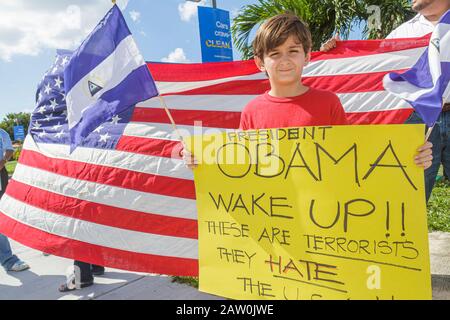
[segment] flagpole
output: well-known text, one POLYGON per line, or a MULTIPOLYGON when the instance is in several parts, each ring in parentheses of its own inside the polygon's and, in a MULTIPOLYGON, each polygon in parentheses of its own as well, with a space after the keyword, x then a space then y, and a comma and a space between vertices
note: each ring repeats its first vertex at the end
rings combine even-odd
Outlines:
MULTIPOLYGON (((429 127, 426 134, 425 138, 425 142, 428 141, 429 138, 434 127, 434 123, 433 126, 429 127)), ((443 110, 444 103, 442 100, 442 107, 441 107, 443 110)))
POLYGON ((164 98, 160 95, 158 95, 159 98, 162 106, 166 112, 169 118, 171 123, 174 130, 177 134, 180 140, 183 144, 184 146, 184 143, 183 138, 179 132, 174 120, 165 102, 164 98))
MULTIPOLYGON (((184 149, 188 151, 190 153, 189 149, 187 148, 183 139, 183 138, 179 132, 174 120, 165 102, 164 98, 160 95, 158 95, 159 98, 162 106, 166 112, 169 118, 171 123, 174 130, 178 136, 179 139, 182 144, 184 149)), ((180 156, 182 156, 181 151, 183 150, 180 150, 180 156)))
POLYGON ((425 138, 425 141, 428 141, 428 137, 429 138, 434 127, 434 124, 433 126, 428 128, 425 138))

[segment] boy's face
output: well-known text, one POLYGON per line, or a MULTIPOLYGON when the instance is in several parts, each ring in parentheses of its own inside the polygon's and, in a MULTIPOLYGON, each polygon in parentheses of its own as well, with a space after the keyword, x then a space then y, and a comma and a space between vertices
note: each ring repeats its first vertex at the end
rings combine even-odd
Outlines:
POLYGON ((293 36, 289 36, 285 42, 271 51, 265 54, 263 59, 255 57, 256 64, 260 70, 267 73, 270 79, 271 85, 290 85, 295 83, 299 83, 304 66, 310 61, 310 53, 305 54, 302 44, 293 36))

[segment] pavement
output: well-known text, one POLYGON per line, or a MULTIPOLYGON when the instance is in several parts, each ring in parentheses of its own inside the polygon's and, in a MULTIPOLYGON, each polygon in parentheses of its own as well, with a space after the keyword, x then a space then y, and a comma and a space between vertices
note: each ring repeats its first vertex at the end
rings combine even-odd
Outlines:
POLYGON ((110 268, 106 268, 103 276, 95 277, 93 286, 65 293, 61 293, 57 290, 60 284, 65 283, 66 275, 73 271, 73 260, 50 255, 46 256, 41 252, 22 245, 10 239, 11 246, 14 254, 30 265, 30 269, 19 272, 6 272, 0 266, 0 300, 212 300, 219 300, 223 298, 204 293, 191 286, 172 282, 172 277, 152 274, 132 272, 110 268))
MULTIPOLYGON (((50 255, 46 256, 41 252, 24 246, 11 240, 13 252, 30 265, 31 269, 20 272, 6 272, 0 267, 0 300, 223 300, 224 298, 204 293, 189 285, 172 282, 172 278, 168 276, 132 272, 108 268, 103 276, 95 277, 95 285, 67 293, 60 293, 56 288, 66 280, 66 274, 70 272, 73 262, 72 260, 50 255)), ((430 259, 432 278, 433 300, 450 300, 450 233, 440 232, 429 233, 430 259)))

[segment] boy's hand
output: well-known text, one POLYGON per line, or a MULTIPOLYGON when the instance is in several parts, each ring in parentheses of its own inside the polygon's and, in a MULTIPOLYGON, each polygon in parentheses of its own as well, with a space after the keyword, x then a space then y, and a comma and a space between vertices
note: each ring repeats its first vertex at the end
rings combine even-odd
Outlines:
POLYGON ((324 43, 321 45, 320 50, 322 52, 327 52, 336 47, 336 43, 341 40, 338 33, 336 33, 336 35, 332 38, 328 40, 324 43))
POLYGON ((192 170, 196 168, 198 165, 197 161, 193 154, 188 151, 188 150, 184 148, 181 152, 182 158, 184 161, 187 167, 192 170))
POLYGON ((432 154, 432 146, 433 146, 431 142, 427 141, 426 143, 417 149, 418 153, 419 154, 415 156, 414 160, 415 164, 421 167, 423 167, 424 170, 429 168, 431 166, 433 157, 432 154))

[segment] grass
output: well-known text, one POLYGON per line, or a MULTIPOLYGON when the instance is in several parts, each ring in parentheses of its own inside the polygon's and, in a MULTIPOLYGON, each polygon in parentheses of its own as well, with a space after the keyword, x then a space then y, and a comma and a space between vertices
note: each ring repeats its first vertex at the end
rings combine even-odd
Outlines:
POLYGON ((450 181, 445 181, 436 183, 431 195, 430 199, 427 205, 428 217, 428 223, 429 231, 439 231, 450 232, 450 181))
POLYGON ((176 282, 178 283, 185 284, 189 285, 198 289, 199 284, 198 279, 197 277, 187 277, 177 276, 173 276, 172 278, 172 282, 176 282))

